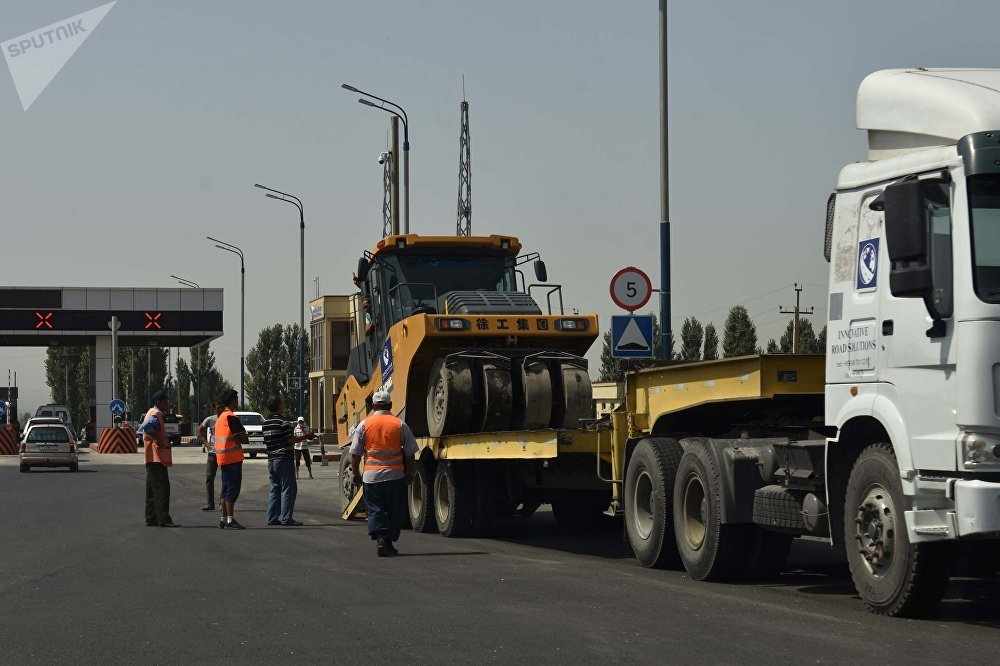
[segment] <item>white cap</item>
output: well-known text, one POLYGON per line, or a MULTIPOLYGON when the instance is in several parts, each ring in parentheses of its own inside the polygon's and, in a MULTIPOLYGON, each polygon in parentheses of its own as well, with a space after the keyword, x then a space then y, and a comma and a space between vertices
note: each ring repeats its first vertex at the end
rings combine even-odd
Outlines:
POLYGON ((303 416, 299 416, 297 419, 297 422, 304 422, 305 420, 303 416))
POLYGON ((387 391, 383 390, 377 390, 373 396, 373 404, 377 405, 384 404, 391 404, 391 396, 387 391))

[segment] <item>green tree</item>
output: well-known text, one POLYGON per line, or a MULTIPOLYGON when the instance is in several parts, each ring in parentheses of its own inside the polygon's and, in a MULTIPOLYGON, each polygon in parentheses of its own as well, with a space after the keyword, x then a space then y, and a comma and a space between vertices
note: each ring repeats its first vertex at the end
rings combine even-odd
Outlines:
POLYGON ((696 361, 701 359, 704 329, 702 325, 697 318, 689 317, 683 321, 681 332, 681 345, 680 360, 687 361, 696 361))
POLYGON ((824 325, 817 337, 818 353, 826 353, 826 347, 827 327, 828 326, 824 325))
POLYGON ((47 348, 44 364, 47 384, 50 390, 50 395, 52 403, 65 405, 69 408, 75 429, 88 422, 92 400, 91 373, 91 353, 89 347, 79 346, 54 346, 47 348))
POLYGON ((713 360, 718 359, 718 352, 719 338, 714 324, 709 323, 705 326, 704 333, 704 343, 703 360, 713 360))
POLYGON ((176 412, 193 419, 191 396, 192 375, 188 363, 182 358, 178 356, 175 365, 175 369, 176 379, 173 392, 172 401, 176 406, 176 412))
MULTIPOLYGON (((208 344, 191 347, 190 382, 193 393, 188 413, 194 421, 200 420, 209 414, 211 402, 216 399, 223 391, 234 389, 232 384, 223 377, 216 364, 216 357, 208 344)), ((178 381, 180 385, 181 380, 179 367, 178 372, 178 381)))
MULTIPOLYGON (((280 396, 291 410, 297 409, 298 390, 291 387, 290 379, 298 374, 298 344, 300 328, 298 324, 283 325, 278 323, 260 330, 257 343, 252 347, 247 355, 246 363, 247 375, 245 388, 249 405, 253 410, 264 412, 268 401, 273 397, 280 396)), ((308 422, 309 416, 308 382, 306 376, 305 380, 304 416, 308 422)), ((304 338, 304 355, 307 360, 310 358, 308 338, 304 338)))
POLYGON ((725 322, 723 340, 723 357, 730 357, 757 354, 757 342, 756 328, 745 307, 741 305, 735 305, 731 309, 725 322))
MULTIPOLYGON (((825 339, 823 345, 820 344, 815 334, 811 321, 800 316, 799 322, 798 349, 800 353, 808 354, 813 353, 822 353, 825 348, 825 339)), ((793 325, 793 321, 789 320, 785 331, 780 340, 780 351, 783 353, 792 353, 793 325)))
POLYGON ((160 347, 124 347, 119 349, 119 396, 125 401, 132 419, 139 420, 150 406, 152 395, 165 388, 167 375, 167 349, 160 347))
POLYGON ((779 353, 779 347, 776 341, 772 338, 770 338, 767 343, 766 352, 769 354, 779 353))

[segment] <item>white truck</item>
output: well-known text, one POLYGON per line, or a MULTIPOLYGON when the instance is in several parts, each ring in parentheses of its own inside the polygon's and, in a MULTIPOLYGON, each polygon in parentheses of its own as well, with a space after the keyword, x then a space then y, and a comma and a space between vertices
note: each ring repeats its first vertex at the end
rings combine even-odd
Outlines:
POLYGON ((931 615, 942 597, 961 542, 974 556, 999 552, 1000 534, 1000 69, 920 69, 881 70, 863 80, 857 96, 857 125, 868 133, 868 159, 844 167, 827 205, 824 253, 830 265, 826 356, 776 355, 677 365, 631 373, 624 384, 623 405, 598 432, 598 470, 614 487, 614 505, 624 510, 627 536, 637 559, 646 566, 683 566, 695 580, 759 577, 781 571, 793 537, 823 538, 845 551, 855 587, 870 611, 887 615, 931 615))

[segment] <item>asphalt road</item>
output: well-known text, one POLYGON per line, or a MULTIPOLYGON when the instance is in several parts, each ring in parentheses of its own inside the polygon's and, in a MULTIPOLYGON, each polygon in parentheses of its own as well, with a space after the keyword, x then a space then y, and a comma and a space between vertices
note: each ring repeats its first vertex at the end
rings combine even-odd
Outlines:
POLYGON ((377 559, 362 522, 341 522, 335 466, 315 467, 317 480, 301 480, 297 518, 308 524, 300 528, 264 528, 266 462, 247 461, 238 516, 250 529, 240 532, 218 530, 215 515, 197 510, 204 500, 202 453, 182 449, 172 470, 173 515, 183 529, 147 528, 143 520, 144 470, 140 456, 85 455, 80 474, 41 470, 20 475, 14 457, 0 457, 0 563, 0 660, 6 663, 195 663, 288 661, 338 663, 770 663, 997 663, 1000 646, 1000 582, 963 580, 952 586, 942 619, 931 621, 892 620, 867 615, 840 567, 816 543, 797 546, 791 562, 793 571, 768 584, 725 585, 692 582, 681 572, 644 570, 627 555, 617 525, 579 539, 557 535, 547 512, 508 527, 502 538, 454 540, 405 532, 399 546, 405 557, 377 559))

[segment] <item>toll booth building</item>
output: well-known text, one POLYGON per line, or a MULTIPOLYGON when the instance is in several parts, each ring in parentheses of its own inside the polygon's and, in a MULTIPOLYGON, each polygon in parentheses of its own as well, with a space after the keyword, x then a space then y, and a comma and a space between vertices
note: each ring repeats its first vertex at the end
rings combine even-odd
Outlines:
POLYGON ((94 360, 93 383, 94 409, 98 431, 112 425, 109 403, 112 399, 112 316, 119 321, 118 344, 123 347, 136 346, 191 347, 221 337, 223 333, 223 290, 178 288, 0 287, 0 346, 50 346, 54 345, 91 346, 94 360))
POLYGON ((335 398, 346 381, 350 351, 350 334, 355 315, 351 295, 326 295, 310 301, 311 325, 311 357, 309 378, 310 414, 311 425, 317 432, 329 436, 330 442, 324 440, 324 444, 334 444, 337 432, 335 410, 335 398))

